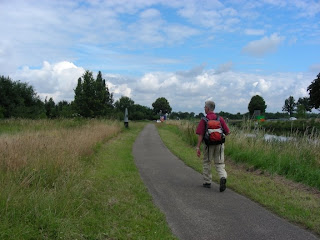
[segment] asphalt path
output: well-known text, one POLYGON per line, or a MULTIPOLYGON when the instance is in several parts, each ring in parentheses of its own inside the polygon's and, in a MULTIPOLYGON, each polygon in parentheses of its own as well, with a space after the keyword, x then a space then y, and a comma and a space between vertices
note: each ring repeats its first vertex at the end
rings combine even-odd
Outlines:
POLYGON ((188 239, 208 239, 221 240, 244 239, 248 240, 255 239, 264 240, 277 239, 281 240, 290 239, 297 239, 306 240, 319 238, 311 233, 290 223, 270 212, 261 206, 247 198, 238 194, 227 188, 225 192, 220 193, 218 184, 213 184, 210 189, 202 187, 202 175, 194 170, 187 166, 167 149, 160 137, 154 124, 147 124, 134 143, 133 149, 133 153, 136 165, 138 167, 141 177, 153 198, 154 202, 166 216, 167 221, 173 233, 181 240, 188 239))

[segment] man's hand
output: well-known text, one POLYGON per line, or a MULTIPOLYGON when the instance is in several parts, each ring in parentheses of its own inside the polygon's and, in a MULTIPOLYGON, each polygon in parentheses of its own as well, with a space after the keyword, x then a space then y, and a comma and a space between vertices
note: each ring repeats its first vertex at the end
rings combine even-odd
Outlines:
POLYGON ((196 148, 197 154, 197 156, 200 157, 201 156, 201 152, 199 148, 199 147, 196 148))

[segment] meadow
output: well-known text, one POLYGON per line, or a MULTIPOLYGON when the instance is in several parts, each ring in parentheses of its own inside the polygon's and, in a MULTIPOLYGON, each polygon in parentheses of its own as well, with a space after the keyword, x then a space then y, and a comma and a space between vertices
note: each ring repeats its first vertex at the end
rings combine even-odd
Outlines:
MULTIPOLYGON (((246 196, 259 203, 270 210, 294 223, 298 224, 320 235, 320 177, 319 136, 308 136, 297 138, 293 141, 283 142, 276 141, 270 142, 266 142, 263 137, 264 131, 259 128, 253 129, 245 126, 242 128, 230 127, 232 133, 227 137, 225 151, 227 162, 226 167, 228 174, 228 187, 241 194, 246 196), (247 137, 247 133, 255 134, 257 137, 247 137)), ((188 165, 201 173, 202 171, 202 159, 196 157, 195 147, 197 140, 195 133, 196 123, 188 121, 167 121, 166 123, 157 125, 159 133, 166 146, 176 155, 188 165)), ((218 182, 219 180, 213 167, 213 180, 218 182)))
POLYGON ((2 120, 0 124, 0 239, 174 239, 162 213, 154 206, 152 199, 140 178, 132 157, 132 144, 145 123, 131 123, 129 129, 125 129, 122 122, 106 120, 86 120, 82 119, 66 120, 21 120, 2 120))

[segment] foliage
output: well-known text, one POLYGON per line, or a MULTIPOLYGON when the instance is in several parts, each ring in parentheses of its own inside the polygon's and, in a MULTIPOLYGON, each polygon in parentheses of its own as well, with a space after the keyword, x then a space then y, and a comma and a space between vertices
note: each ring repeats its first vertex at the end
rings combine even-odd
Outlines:
MULTIPOLYGON (((178 111, 180 112, 171 112, 169 116, 170 119, 175 119, 173 120, 182 119, 188 119, 199 118, 199 115, 197 116, 196 117, 194 112, 188 113, 190 112, 184 112, 178 111)), ((204 116, 203 113, 202 115, 204 116)))
POLYGON ((117 111, 118 119, 123 121, 125 108, 129 109, 128 110, 128 115, 130 120, 147 120, 145 119, 151 120, 155 119, 158 117, 154 117, 152 109, 148 108, 148 107, 137 104, 135 104, 133 100, 131 98, 124 96, 123 95, 120 99, 115 102, 115 110, 117 111))
POLYGON ((248 109, 251 116, 252 116, 255 110, 259 110, 262 112, 260 113, 265 113, 265 111, 267 107, 267 105, 266 105, 264 100, 261 96, 257 95, 256 95, 252 97, 248 105, 248 109))
POLYGON ((304 105, 302 104, 298 104, 297 107, 297 112, 296 116, 299 118, 306 118, 306 110, 304 105))
POLYGON ((156 100, 152 105, 153 107, 154 114, 157 114, 161 112, 161 114, 169 113, 168 114, 172 111, 172 108, 171 108, 169 103, 167 99, 163 97, 161 97, 157 99, 156 100))
POLYGON ((158 117, 155 117, 151 108, 137 104, 134 104, 133 108, 132 119, 137 120, 145 120, 143 119, 153 120, 157 118, 158 117))
POLYGON ((117 110, 123 113, 124 113, 124 112, 127 107, 128 111, 129 117, 130 115, 133 111, 134 107, 134 101, 130 98, 126 96, 122 96, 119 100, 116 101, 114 105, 117 110))
POLYGON ((320 72, 317 76, 317 78, 313 80, 313 82, 308 86, 307 91, 309 92, 310 98, 310 103, 314 108, 319 109, 320 107, 320 72))
POLYGON ((57 105, 51 97, 48 102, 47 97, 45 100, 44 106, 45 104, 46 114, 47 118, 53 119, 54 118, 70 118, 75 116, 75 113, 71 104, 66 101, 60 101, 57 105))
POLYGON ((34 90, 32 86, 30 86, 26 83, 23 83, 19 81, 13 81, 8 77, 0 76, 0 117, 9 118, 13 117, 20 118, 41 118, 45 117, 45 110, 43 102, 39 98, 34 90))
POLYGON ((80 115, 84 117, 94 117, 107 116, 111 114, 113 107, 113 94, 109 92, 109 90, 104 80, 100 71, 97 76, 96 81, 93 77, 93 73, 87 70, 82 77, 78 79, 78 84, 74 91, 75 93, 74 105, 76 112, 80 115))
POLYGON ((282 109, 283 111, 288 112, 288 113, 291 117, 296 110, 297 103, 296 105, 295 100, 293 96, 290 96, 287 100, 286 98, 284 105, 282 109))
POLYGON ((303 98, 299 98, 297 102, 297 106, 302 105, 304 107, 305 111, 311 112, 313 107, 312 106, 311 101, 310 103, 310 98, 304 97, 303 98))

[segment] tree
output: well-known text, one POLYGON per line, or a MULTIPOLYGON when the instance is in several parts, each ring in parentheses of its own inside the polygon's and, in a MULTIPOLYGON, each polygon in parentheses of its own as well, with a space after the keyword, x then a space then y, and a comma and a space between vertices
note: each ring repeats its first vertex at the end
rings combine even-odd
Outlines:
POLYGON ((300 118, 306 118, 306 110, 303 104, 298 104, 297 107, 297 117, 300 118))
POLYGON ((266 105, 264 100, 261 96, 257 95, 256 95, 252 97, 248 105, 248 109, 250 113, 250 115, 254 115, 253 114, 255 110, 259 110, 262 112, 260 113, 265 113, 265 111, 267 107, 267 105, 266 105))
POLYGON ((113 106, 113 95, 109 91, 108 87, 107 87, 100 71, 97 76, 96 81, 93 77, 93 73, 87 70, 82 77, 78 79, 78 83, 76 88, 74 89, 75 95, 75 99, 73 105, 77 113, 84 117, 93 117, 106 116, 112 112, 113 106))
POLYGON ((166 98, 162 97, 159 98, 152 104, 154 113, 157 114, 161 112, 161 114, 162 114, 169 113, 167 114, 171 113, 172 109, 170 106, 170 105, 166 98))
POLYGON ((310 98, 305 97, 303 98, 299 98, 297 102, 297 106, 302 105, 303 105, 303 106, 305 110, 306 111, 311 112, 312 108, 313 108, 311 102, 310 103, 310 98))
POLYGON ((57 102, 59 103, 56 106, 56 112, 58 117, 69 118, 73 117, 74 116, 74 112, 72 108, 72 105, 66 101, 62 100, 64 101, 57 102))
POLYGON ((296 105, 295 100, 293 96, 290 96, 289 98, 285 100, 285 103, 282 109, 282 111, 288 112, 291 118, 292 114, 296 111, 296 105))
POLYGON ((317 109, 319 109, 320 107, 320 72, 317 76, 317 78, 313 80, 313 82, 308 86, 307 91, 309 92, 310 98, 310 102, 311 106, 317 109))
POLYGON ((55 103, 51 97, 50 98, 48 102, 46 97, 44 105, 46 110, 46 114, 47 118, 55 118, 57 116, 55 103))
POLYGON ((41 118, 45 117, 45 112, 44 103, 42 102, 32 86, 30 86, 26 83, 22 83, 19 81, 13 81, 8 77, 0 76, 0 116, 6 118, 14 117, 27 118, 41 118))
POLYGON ((122 96, 120 99, 115 102, 115 104, 114 104, 116 109, 122 113, 124 113, 126 107, 128 110, 128 114, 131 115, 134 105, 134 101, 128 97, 126 96, 122 96))
POLYGON ((112 110, 113 106, 113 94, 109 92, 109 90, 107 86, 106 87, 105 79, 102 78, 102 76, 101 71, 99 71, 97 76, 95 84, 96 88, 96 115, 99 116, 104 116, 108 114, 112 110))
POLYGON ((134 104, 133 109, 133 114, 132 112, 131 116, 133 120, 138 120, 147 119, 152 120, 153 118, 153 112, 151 108, 137 104, 134 104))

